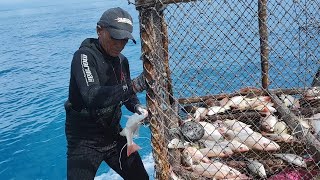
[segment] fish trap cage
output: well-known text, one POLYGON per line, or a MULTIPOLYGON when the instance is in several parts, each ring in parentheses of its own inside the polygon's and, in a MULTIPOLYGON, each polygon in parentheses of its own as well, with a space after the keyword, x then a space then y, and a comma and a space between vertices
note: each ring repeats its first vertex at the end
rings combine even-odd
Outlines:
POLYGON ((320 55, 320 0, 291 0, 287 1, 273 0, 242 1, 182 0, 135 0, 133 3, 139 12, 140 30, 144 76, 148 86, 146 96, 151 128, 153 153, 156 179, 312 179, 319 175, 320 144, 318 135, 319 129, 320 98, 319 79, 320 55))

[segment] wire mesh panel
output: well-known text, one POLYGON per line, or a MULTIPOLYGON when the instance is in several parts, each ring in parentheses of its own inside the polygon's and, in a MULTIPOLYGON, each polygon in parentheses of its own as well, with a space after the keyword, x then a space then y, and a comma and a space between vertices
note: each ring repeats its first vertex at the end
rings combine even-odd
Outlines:
POLYGON ((135 4, 139 13, 142 44, 142 56, 147 86, 147 103, 150 113, 153 151, 156 167, 156 179, 271 179, 312 179, 319 175, 320 145, 318 133, 320 129, 320 89, 319 85, 320 49, 320 1, 275 1, 260 0, 254 1, 219 1, 165 0, 161 1, 147 0, 136 0, 135 4))

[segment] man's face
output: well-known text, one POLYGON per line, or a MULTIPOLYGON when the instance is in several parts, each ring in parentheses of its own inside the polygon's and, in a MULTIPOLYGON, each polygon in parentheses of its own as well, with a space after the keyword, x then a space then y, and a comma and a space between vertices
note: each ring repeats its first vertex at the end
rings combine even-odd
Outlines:
POLYGON ((128 39, 122 39, 120 40, 112 38, 109 33, 106 29, 103 28, 99 30, 99 36, 100 42, 103 48, 107 54, 113 57, 117 57, 124 48, 128 41, 128 39))

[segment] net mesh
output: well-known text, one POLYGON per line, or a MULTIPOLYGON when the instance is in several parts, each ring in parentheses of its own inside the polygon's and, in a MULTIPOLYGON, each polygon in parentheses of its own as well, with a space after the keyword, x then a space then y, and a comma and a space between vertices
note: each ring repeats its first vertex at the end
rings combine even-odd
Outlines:
POLYGON ((248 179, 286 179, 294 177, 298 179, 313 179, 319 174, 320 146, 318 135, 320 115, 319 67, 320 63, 320 0, 299 0, 282 1, 278 0, 238 1, 186 0, 180 1, 137 0, 133 3, 139 12, 143 66, 147 85, 147 105, 150 112, 150 122, 156 179, 169 179, 173 178, 190 179, 225 179, 229 178, 248 179))

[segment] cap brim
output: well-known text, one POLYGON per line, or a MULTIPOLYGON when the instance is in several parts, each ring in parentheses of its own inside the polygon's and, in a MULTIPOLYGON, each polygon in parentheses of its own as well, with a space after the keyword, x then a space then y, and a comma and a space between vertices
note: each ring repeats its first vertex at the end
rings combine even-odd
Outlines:
POLYGON ((107 28, 107 29, 110 34, 112 38, 117 39, 131 39, 136 45, 136 40, 134 39, 132 35, 129 31, 116 29, 112 28, 107 28))

